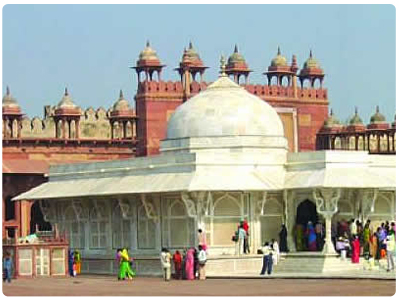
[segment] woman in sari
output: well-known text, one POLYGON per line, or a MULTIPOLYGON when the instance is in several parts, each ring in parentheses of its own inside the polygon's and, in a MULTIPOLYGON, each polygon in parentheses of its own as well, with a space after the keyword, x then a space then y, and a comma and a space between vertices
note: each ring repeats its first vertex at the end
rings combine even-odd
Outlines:
POLYGON ((124 248, 121 253, 121 261, 119 277, 120 279, 125 280, 126 276, 129 280, 132 280, 135 275, 135 274, 131 268, 130 265, 130 260, 127 249, 125 248, 124 248))
POLYGON ((358 236, 356 235, 354 240, 352 242, 352 263, 359 263, 360 251, 360 242, 358 236))
POLYGON ((179 251, 177 249, 174 255, 173 254, 173 259, 175 271, 175 278, 178 279, 183 279, 181 278, 182 276, 182 257, 179 251))
POLYGON ((371 236, 370 241, 370 254, 372 255, 373 259, 375 259, 377 258, 378 248, 378 239, 376 233, 375 233, 371 236))
POLYGON ((370 247, 369 243, 370 237, 370 232, 369 223, 366 223, 364 228, 363 231, 363 253, 366 257, 366 255, 370 255, 370 247))
POLYGON ((314 227, 313 226, 311 222, 308 222, 307 229, 308 245, 308 250, 311 251, 317 251, 317 244, 316 240, 317 238, 314 227))
POLYGON ((187 251, 185 268, 186 278, 188 280, 193 280, 194 278, 194 250, 195 249, 191 248, 187 251))

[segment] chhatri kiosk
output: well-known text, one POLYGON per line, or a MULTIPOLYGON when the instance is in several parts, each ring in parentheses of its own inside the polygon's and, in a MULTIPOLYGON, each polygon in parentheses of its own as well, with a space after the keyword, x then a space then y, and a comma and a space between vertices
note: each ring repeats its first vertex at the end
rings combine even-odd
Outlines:
MULTIPOLYGON (((326 223, 326 242, 320 255, 328 255, 335 252, 331 240, 331 223, 343 219, 369 219, 375 222, 395 219, 396 169, 395 156, 373 155, 359 151, 327 151, 288 153, 281 120, 273 107, 230 80, 225 73, 223 59, 221 76, 204 91, 188 100, 177 109, 168 122, 166 139, 161 142, 161 154, 156 156, 104 162, 62 165, 51 167, 48 182, 18 196, 14 200, 30 199, 39 201, 45 218, 68 235, 71 248, 81 250, 83 263, 82 271, 96 273, 115 273, 117 267, 114 261, 116 248, 127 247, 136 259, 139 274, 160 273, 158 257, 161 247, 168 247, 171 251, 197 245, 197 228, 205 230, 209 247, 209 261, 215 266, 224 259, 242 259, 234 256, 235 246, 232 237, 241 219, 248 219, 250 231, 250 247, 252 255, 266 241, 277 237, 282 223, 286 224, 288 231, 288 246, 291 252, 295 252, 294 229, 298 215, 309 214, 309 207, 313 206, 315 216, 326 223)), ((260 257, 256 261, 256 270, 260 267, 260 257)))

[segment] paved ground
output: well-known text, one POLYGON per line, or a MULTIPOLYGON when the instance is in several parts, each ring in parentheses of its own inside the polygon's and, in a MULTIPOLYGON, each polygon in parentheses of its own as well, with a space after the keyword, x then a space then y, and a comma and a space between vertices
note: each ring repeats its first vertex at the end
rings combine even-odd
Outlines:
POLYGON ((76 278, 49 278, 21 279, 15 280, 10 284, 3 283, 3 294, 7 296, 238 296, 242 295, 247 296, 391 296, 395 294, 396 280, 347 279, 277 279, 272 278, 258 279, 209 279, 205 281, 177 281, 163 282, 161 278, 137 278, 133 281, 118 281, 112 277, 87 275, 76 278))

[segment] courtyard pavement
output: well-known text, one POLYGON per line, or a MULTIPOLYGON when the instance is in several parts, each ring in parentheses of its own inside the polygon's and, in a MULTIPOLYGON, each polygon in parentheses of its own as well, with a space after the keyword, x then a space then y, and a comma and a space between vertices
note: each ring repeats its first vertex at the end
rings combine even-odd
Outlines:
POLYGON ((277 278, 253 279, 209 279, 202 281, 171 280, 170 282, 164 282, 161 278, 147 277, 138 277, 131 281, 118 281, 115 277, 107 276, 83 275, 76 278, 41 278, 12 280, 11 284, 3 283, 3 294, 7 296, 391 296, 395 294, 396 288, 396 280, 346 279, 285 279, 277 278))

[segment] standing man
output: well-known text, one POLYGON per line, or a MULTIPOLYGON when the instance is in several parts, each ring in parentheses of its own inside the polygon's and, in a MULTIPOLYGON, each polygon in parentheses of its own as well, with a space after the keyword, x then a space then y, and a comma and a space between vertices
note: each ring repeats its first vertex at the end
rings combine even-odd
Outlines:
POLYGON ((162 250, 160 256, 161 264, 163 272, 163 277, 165 281, 170 281, 171 272, 170 255, 169 251, 165 248, 162 248, 162 250))
POLYGON ((273 264, 273 250, 271 246, 270 247, 268 242, 266 242, 262 248, 263 256, 263 264, 262 269, 260 275, 264 275, 267 269, 267 272, 269 276, 272 272, 273 264))
POLYGON ((245 230, 246 234, 244 241, 244 254, 250 253, 249 246, 249 227, 248 223, 246 219, 244 219, 243 224, 243 229, 245 230))
POLYGON ((238 231, 238 241, 239 253, 237 254, 242 255, 244 252, 244 244, 246 236, 246 232, 243 227, 243 224, 240 224, 238 231))
POLYGON ((389 272, 395 268, 394 258, 395 248, 395 236, 393 232, 393 230, 388 236, 386 240, 387 256, 387 261, 388 265, 387 268, 387 272, 389 272))

